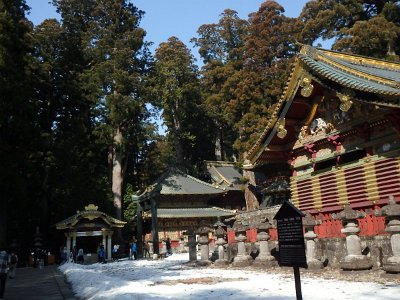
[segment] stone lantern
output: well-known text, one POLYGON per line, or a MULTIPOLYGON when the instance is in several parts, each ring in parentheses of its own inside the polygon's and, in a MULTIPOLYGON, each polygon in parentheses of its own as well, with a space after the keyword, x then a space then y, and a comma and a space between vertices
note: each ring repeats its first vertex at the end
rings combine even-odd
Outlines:
POLYGON ((237 242, 237 246, 238 250, 237 255, 234 259, 233 262, 233 266, 238 267, 243 267, 251 265, 252 258, 248 255, 247 255, 245 246, 246 236, 246 231, 248 227, 243 220, 239 219, 233 224, 233 228, 235 232, 235 238, 237 242))
POLYGON ((213 263, 218 266, 222 266, 228 264, 228 260, 226 259, 225 258, 225 246, 227 243, 225 239, 225 237, 227 233, 225 229, 223 227, 226 225, 223 223, 218 219, 218 220, 214 225, 215 228, 216 226, 215 233, 215 234, 217 238, 216 244, 218 247, 218 259, 213 263))
POLYGON ((346 241, 347 255, 344 259, 340 264, 341 268, 344 270, 361 270, 370 269, 372 266, 372 264, 367 256, 362 254, 361 247, 360 239, 357 234, 360 232, 357 219, 365 216, 365 213, 357 212, 347 205, 344 210, 337 214, 333 214, 333 218, 341 220, 344 228, 340 231, 346 235, 346 241))
POLYGON ((259 243, 259 255, 255 258, 254 265, 254 266, 261 267, 272 267, 277 265, 277 262, 275 258, 271 255, 268 242, 270 237, 269 234, 269 229, 272 228, 272 224, 269 221, 267 217, 265 217, 260 223, 257 228, 257 239, 259 243))
POLYGON ((196 232, 199 236, 198 244, 200 245, 201 261, 200 259, 199 265, 203 265, 205 266, 211 264, 211 262, 209 258, 209 232, 213 229, 207 225, 205 221, 202 221, 200 226, 197 230, 196 232))
POLYGON ((394 197, 391 195, 388 200, 388 205, 384 206, 379 213, 380 214, 386 217, 386 226, 385 231, 390 232, 390 242, 393 255, 388 258, 386 263, 383 264, 383 268, 386 272, 391 273, 400 273, 400 205, 396 203, 394 197))
POLYGON ((314 231, 314 225, 315 227, 318 223, 312 216, 308 211, 303 219, 303 225, 305 228, 306 232, 304 235, 304 237, 306 241, 306 257, 307 261, 308 269, 312 269, 314 270, 321 269, 323 266, 322 262, 316 258, 316 245, 315 240, 317 236, 314 231))

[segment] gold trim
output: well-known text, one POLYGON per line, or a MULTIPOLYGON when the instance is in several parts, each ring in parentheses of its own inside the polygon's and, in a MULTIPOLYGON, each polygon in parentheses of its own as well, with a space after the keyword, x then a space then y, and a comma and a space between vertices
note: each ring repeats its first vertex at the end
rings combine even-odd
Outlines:
POLYGON ((367 195, 367 200, 371 201, 374 205, 379 199, 379 192, 376 175, 375 165, 373 164, 365 164, 363 166, 365 191, 367 195))
POLYGON ((293 204, 297 207, 300 207, 300 204, 298 190, 297 182, 295 181, 291 181, 291 192, 292 198, 291 200, 293 204))
POLYGON ((312 194, 313 200, 313 205, 315 209, 321 209, 323 205, 322 201, 321 190, 319 179, 320 178, 313 178, 311 181, 312 194))
POLYGON ((338 68, 339 69, 348 73, 353 74, 359 77, 363 78, 376 82, 396 88, 397 83, 396 81, 383 78, 377 75, 371 75, 371 74, 356 70, 350 67, 348 67, 344 65, 334 61, 322 55, 318 55, 319 60, 323 61, 329 64, 338 68))
MULTIPOLYGON (((365 64, 372 65, 378 67, 390 68, 391 69, 400 71, 400 64, 398 63, 381 60, 353 54, 349 54, 331 51, 332 50, 318 49, 320 52, 328 56, 338 58, 358 64, 365 64)), ((318 56, 319 58, 322 56, 318 56)))
POLYGON ((345 183, 346 182, 344 170, 337 170, 334 174, 336 181, 338 197, 338 203, 343 206, 348 204, 348 199, 347 188, 346 184, 341 185, 340 183, 343 182, 345 183))

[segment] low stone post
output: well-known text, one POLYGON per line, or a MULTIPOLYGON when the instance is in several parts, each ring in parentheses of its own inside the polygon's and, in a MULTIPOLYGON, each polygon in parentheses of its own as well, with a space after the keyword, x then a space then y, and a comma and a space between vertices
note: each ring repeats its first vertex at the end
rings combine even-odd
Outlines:
POLYGON ((244 224, 243 225, 243 221, 239 219, 239 220, 235 221, 233 228, 235 231, 236 238, 238 251, 236 256, 233 261, 233 266, 238 267, 243 267, 251 265, 252 259, 249 255, 247 255, 245 246, 246 236, 246 231, 248 227, 244 224))
POLYGON ((306 257, 307 261, 308 269, 315 270, 317 270, 323 268, 323 265, 321 261, 316 258, 316 244, 315 240, 317 236, 314 231, 314 226, 318 224, 316 220, 314 219, 310 213, 308 211, 303 219, 303 225, 305 228, 306 232, 304 235, 304 237, 306 241, 306 257))
POLYGON ((372 266, 372 264, 367 256, 362 254, 361 247, 360 239, 357 234, 360 232, 357 219, 365 216, 365 213, 358 212, 354 210, 349 206, 346 206, 342 212, 332 216, 336 219, 341 220, 344 228, 340 231, 346 235, 346 241, 347 255, 344 259, 340 264, 341 268, 344 270, 361 270, 370 269, 372 266))
POLYGON ((400 273, 400 205, 396 203, 394 197, 391 195, 388 200, 388 205, 381 208, 380 214, 386 217, 386 226, 385 231, 390 232, 390 243, 393 255, 389 257, 383 265, 384 270, 389 273, 400 273))
POLYGON ((224 238, 227 233, 222 226, 225 225, 221 222, 215 224, 218 224, 218 228, 215 230, 215 234, 217 238, 216 244, 218 248, 218 259, 213 263, 217 266, 223 266, 228 264, 228 260, 225 257, 225 246, 227 242, 224 238))
POLYGON ((179 252, 183 253, 185 250, 185 243, 183 238, 180 238, 179 241, 179 252))
POLYGON ((189 256, 189 260, 190 262, 194 262, 197 261, 197 252, 196 245, 197 247, 196 237, 194 229, 189 229, 188 232, 188 238, 189 256))
POLYGON ((257 230, 258 234, 257 235, 257 239, 259 243, 259 255, 256 257, 253 265, 259 267, 272 267, 277 265, 277 261, 276 261, 275 257, 272 256, 270 251, 268 242, 270 238, 269 233, 269 229, 272 228, 272 224, 269 221, 267 217, 258 225, 257 230))
POLYGON ((212 228, 206 225, 206 224, 203 220, 201 225, 198 229, 196 233, 199 234, 199 240, 198 242, 200 246, 201 259, 199 263, 199 265, 201 265, 206 266, 211 264, 211 262, 209 258, 209 232, 212 231, 212 228))

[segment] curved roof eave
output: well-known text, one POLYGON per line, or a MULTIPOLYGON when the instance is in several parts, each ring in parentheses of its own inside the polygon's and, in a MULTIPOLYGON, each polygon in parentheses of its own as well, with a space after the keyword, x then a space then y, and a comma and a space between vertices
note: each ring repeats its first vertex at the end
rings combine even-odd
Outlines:
POLYGON ((379 101, 368 101, 358 98, 357 100, 374 104, 391 107, 400 107, 400 64, 398 63, 381 60, 362 56, 343 53, 329 50, 317 49, 307 45, 303 45, 297 57, 283 93, 278 102, 276 107, 271 116, 265 129, 253 147, 249 150, 248 157, 250 163, 244 166, 245 169, 252 169, 257 160, 271 141, 276 131, 275 125, 280 118, 284 118, 300 85, 300 82, 307 72, 316 77, 326 78, 344 87, 362 92, 380 95, 382 99, 395 99, 391 102, 379 101))

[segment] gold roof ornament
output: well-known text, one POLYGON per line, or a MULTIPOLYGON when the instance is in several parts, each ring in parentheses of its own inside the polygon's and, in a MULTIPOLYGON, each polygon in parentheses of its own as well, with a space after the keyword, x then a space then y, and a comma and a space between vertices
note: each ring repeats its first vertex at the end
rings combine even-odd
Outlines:
POLYGON ((311 83, 312 81, 311 77, 307 76, 305 76, 301 82, 300 85, 302 88, 300 92, 302 96, 306 97, 310 97, 314 89, 314 85, 311 83))
POLYGON ((85 210, 79 211, 74 215, 66 219, 55 224, 56 228, 60 230, 61 229, 71 229, 76 227, 79 222, 84 219, 91 221, 97 219, 102 222, 109 227, 115 227, 122 228, 127 223, 112 217, 105 213, 98 210, 98 207, 93 204, 88 204, 90 205, 84 206, 85 210))
POLYGON ((277 136, 281 139, 285 138, 287 134, 287 130, 285 128, 285 118, 280 118, 276 124, 277 128, 277 136))
POLYGON ((85 205, 85 209, 86 211, 93 210, 97 211, 98 210, 98 206, 95 206, 94 204, 90 204, 86 206, 85 205))
POLYGON ((348 89, 344 89, 342 93, 337 93, 337 97, 339 98, 341 102, 340 106, 340 110, 344 112, 348 112, 352 106, 353 105, 353 101, 351 100, 354 96, 354 92, 348 89))

